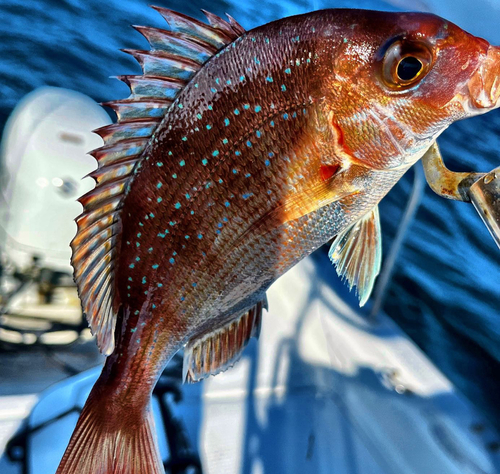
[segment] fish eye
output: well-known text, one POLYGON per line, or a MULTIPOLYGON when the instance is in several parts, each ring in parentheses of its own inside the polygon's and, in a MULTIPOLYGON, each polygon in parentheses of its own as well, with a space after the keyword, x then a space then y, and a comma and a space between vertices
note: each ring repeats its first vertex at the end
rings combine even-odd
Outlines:
POLYGON ((430 50, 427 45, 421 42, 399 40, 391 44, 384 55, 382 65, 382 75, 385 84, 391 88, 398 90, 407 89, 417 84, 427 74, 431 67, 433 58, 430 50))
POLYGON ((410 81, 415 79, 423 68, 422 62, 417 58, 413 56, 408 56, 401 59, 398 64, 396 70, 398 78, 402 81, 410 81))

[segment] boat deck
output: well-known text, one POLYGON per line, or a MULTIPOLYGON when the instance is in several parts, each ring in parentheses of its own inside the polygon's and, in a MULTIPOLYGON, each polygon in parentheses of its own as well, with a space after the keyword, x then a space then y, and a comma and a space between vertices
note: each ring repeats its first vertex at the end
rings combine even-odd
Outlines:
MULTIPOLYGON (((313 473, 318 474, 494 474, 500 472, 499 436, 490 425, 392 321, 382 315, 372 323, 352 309, 332 288, 328 281, 337 279, 328 261, 321 255, 305 260, 278 281, 268 293, 270 312, 264 315, 260 343, 252 342, 239 363, 231 370, 198 384, 183 386, 183 401, 174 405, 174 415, 181 419, 191 444, 198 448, 205 474, 313 473)), ((26 354, 25 370, 19 367, 18 360, 2 354, 0 368, 3 396, 0 400, 0 449, 5 443, 5 435, 11 433, 28 412, 43 384, 61 377, 41 358, 31 365, 26 354)), ((31 472, 39 474, 53 473, 76 420, 74 415, 37 434, 31 442, 31 472)), ((74 403, 81 403, 98 374, 98 369, 80 376, 73 388, 74 403)), ((21 471, 4 457, 0 461, 0 473, 15 474, 21 471)), ((161 452, 166 460, 169 454, 165 435, 158 421, 161 452)), ((95 352, 89 349, 86 364, 91 365, 97 361, 95 352)), ((34 413, 29 422, 35 424, 44 414, 34 413)), ((79 364, 84 364, 80 356, 75 356, 79 364)))

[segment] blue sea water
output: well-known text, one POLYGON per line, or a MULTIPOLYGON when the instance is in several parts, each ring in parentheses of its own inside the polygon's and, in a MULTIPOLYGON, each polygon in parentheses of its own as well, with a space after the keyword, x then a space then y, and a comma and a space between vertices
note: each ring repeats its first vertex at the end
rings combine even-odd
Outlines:
MULTIPOLYGON (((500 406, 497 401, 500 384, 500 252, 471 206, 445 200, 436 196, 426 187, 416 217, 408 231, 383 308, 419 345, 462 392, 500 427, 500 406)), ((150 0, 107 1, 85 0, 0 0, 0 129, 17 102, 26 94, 41 85, 64 87, 82 92, 100 102, 126 97, 128 88, 110 76, 140 72, 137 63, 118 49, 125 48, 147 49, 147 42, 129 26, 134 24, 164 27, 165 23, 158 13, 148 7, 150 0)), ((395 1, 390 4, 374 0, 346 1, 323 1, 287 0, 263 2, 197 0, 189 2, 157 0, 159 4, 202 19, 199 8, 205 8, 217 14, 229 13, 248 29, 275 19, 316 9, 336 6, 393 10, 404 8, 430 10, 449 18, 474 33, 500 45, 500 32, 496 29, 500 18, 500 2, 486 0, 473 2, 458 1, 395 1)), ((439 142, 447 164, 454 170, 488 171, 500 164, 500 112, 493 113, 455 124, 443 134, 439 142)), ((385 254, 390 248, 413 182, 411 171, 380 204, 385 254)))

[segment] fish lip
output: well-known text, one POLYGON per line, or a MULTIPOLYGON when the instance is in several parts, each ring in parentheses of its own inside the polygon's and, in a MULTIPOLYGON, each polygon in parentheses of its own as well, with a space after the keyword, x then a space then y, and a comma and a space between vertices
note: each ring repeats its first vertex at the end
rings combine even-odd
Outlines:
POLYGON ((470 105, 479 112, 484 112, 496 108, 500 105, 499 101, 500 97, 500 48, 490 45, 487 50, 478 68, 468 82, 468 89, 470 101, 470 105))

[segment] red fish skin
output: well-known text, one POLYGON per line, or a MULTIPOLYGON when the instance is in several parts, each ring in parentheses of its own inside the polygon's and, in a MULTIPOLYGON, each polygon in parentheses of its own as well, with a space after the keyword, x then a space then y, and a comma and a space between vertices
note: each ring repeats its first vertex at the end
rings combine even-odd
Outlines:
MULTIPOLYGON (((401 153, 426 148, 438 129, 465 115, 462 105, 451 100, 457 95, 456 83, 467 82, 487 45, 435 16, 415 14, 397 15, 351 11, 327 11, 275 22, 247 33, 206 64, 180 95, 144 153, 145 157, 124 203, 122 244, 119 262, 117 289, 122 306, 131 310, 124 333, 145 323, 143 332, 161 334, 169 352, 158 342, 154 346, 161 354, 174 352, 194 334, 206 332, 231 316, 253 305, 277 277, 356 219, 384 195, 408 167, 401 153), (376 79, 378 50, 389 40, 408 31, 431 38, 431 46, 441 48, 448 57, 429 82, 423 81, 409 108, 406 97, 391 97, 376 79), (335 186, 362 179, 367 183, 381 182, 381 192, 361 193, 321 211, 337 217, 336 221, 323 226, 315 213, 289 223, 280 211, 254 236, 251 227, 294 193, 306 192, 321 178, 321 165, 342 165, 349 159, 351 168, 337 175, 335 186), (365 112, 386 104, 388 96, 394 102, 394 127, 409 127, 408 137, 397 148, 393 137, 365 112), (456 56, 469 67, 449 71, 456 56), (449 79, 452 71, 457 82, 450 88, 441 75, 449 79), (243 233, 248 237, 244 242, 238 239, 243 233), (404 166, 391 174, 388 169, 404 166)), ((133 352, 146 344, 141 332, 125 338, 119 346, 133 352)), ((155 373, 159 373, 168 356, 154 359, 155 373)), ((149 364, 149 351, 144 350, 142 365, 149 364)))
POLYGON ((291 267, 372 209, 449 124, 478 112, 470 108, 467 84, 488 52, 488 43, 431 14, 398 14, 352 10, 327 10, 273 22, 244 34, 207 63, 179 95, 152 138, 131 183, 122 208, 122 233, 116 265, 115 304, 119 311, 114 349, 90 398, 106 397, 108 411, 138 413, 147 408, 154 385, 171 356, 190 339, 214 330, 263 299, 268 287, 291 267), (415 89, 390 89, 380 75, 385 48, 396 39, 425 42, 434 55, 431 69, 415 89), (325 166, 336 171, 325 174, 325 166), (335 194, 341 198, 327 202, 335 194))

